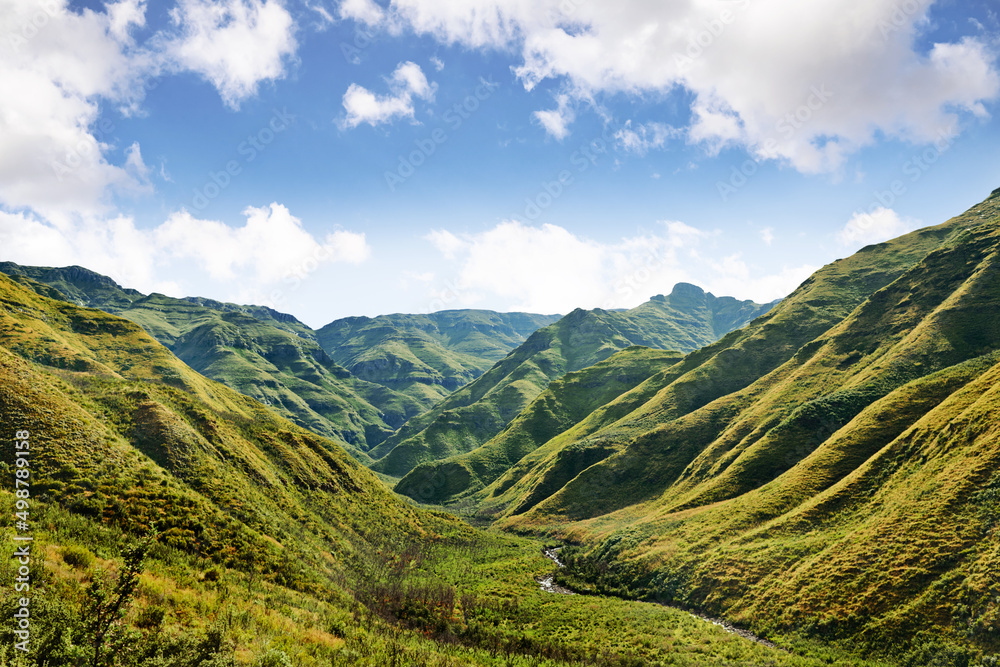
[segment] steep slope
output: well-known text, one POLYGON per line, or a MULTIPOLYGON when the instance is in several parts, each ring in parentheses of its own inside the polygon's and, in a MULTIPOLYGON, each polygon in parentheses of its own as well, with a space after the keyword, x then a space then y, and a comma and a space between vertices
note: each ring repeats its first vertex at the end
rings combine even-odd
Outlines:
POLYGON ((555 379, 569 372, 582 369, 608 358, 617 351, 636 345, 687 352, 714 341, 724 332, 745 324, 774 306, 737 301, 729 297, 718 298, 692 285, 679 284, 669 296, 657 296, 648 302, 628 311, 576 310, 555 323, 535 332, 525 342, 478 379, 446 398, 432 410, 411 421, 371 452, 372 456, 379 459, 373 468, 389 475, 402 476, 419 464, 471 451, 497 434, 555 379))
MULTIPOLYGON (((0 577, 12 582, 25 560, 11 556, 26 545, 11 538, 30 535, 30 649, 14 658, 15 626, 0 627, 0 661, 6 664, 52 667, 99 664, 123 667, 215 667, 340 664, 380 667, 391 664, 525 666, 657 664, 665 659, 683 667, 740 662, 808 667, 832 664, 830 659, 785 657, 682 613, 613 599, 599 601, 539 591, 537 579, 552 569, 535 544, 475 530, 448 515, 419 510, 397 499, 335 443, 297 427, 256 402, 193 371, 131 321, 48 298, 0 276, 0 419, 11 445, 0 450, 0 505, 9 517, 20 511, 25 524, 4 526, 0 577), (135 539, 153 533, 145 561, 129 559, 135 539)), ((9 619, 19 610, 18 596, 5 596, 0 605, 9 619)))
POLYGON ((370 317, 352 317, 334 321, 316 331, 316 339, 334 360, 357 377, 403 393, 419 401, 428 409, 450 393, 478 377, 538 329, 557 320, 559 316, 472 310, 449 310, 424 315, 399 314, 370 317))
POLYGON ((596 410, 655 374, 664 367, 676 363, 683 355, 678 352, 658 350, 635 346, 615 354, 608 359, 555 380, 498 434, 481 446, 467 453, 418 465, 399 481, 394 490, 420 502, 441 504, 454 501, 464 495, 484 488, 510 469, 522 459, 559 434, 582 421, 596 410))
MULTIPOLYGON (((421 531, 418 515, 387 493, 381 483, 332 442, 291 424, 257 402, 196 373, 129 320, 40 296, 0 275, 0 416, 9 429, 31 432, 33 495, 46 495, 70 510, 139 532, 156 520, 166 543, 240 569, 256 561, 267 575, 280 579, 292 577, 302 567, 287 559, 290 552, 309 566, 312 584, 320 572, 332 576, 350 562, 351 554, 378 533, 377 522, 404 532, 421 531), (340 563, 323 557, 332 547, 345 558, 340 563)), ((12 465, 12 448, 5 448, 2 461, 12 465)))
POLYGON ((926 632, 958 647, 950 665, 1000 648, 1000 546, 995 502, 1000 471, 1000 191, 952 221, 874 246, 822 269, 764 318, 693 355, 592 414, 590 428, 576 427, 547 443, 478 496, 488 516, 499 513, 506 528, 555 534, 587 546, 567 554, 577 583, 696 606, 743 621, 764 631, 801 626, 828 637, 850 637, 883 648, 926 632), (561 469, 589 454, 590 465, 568 478, 561 469))
POLYGON ((199 298, 177 299, 158 294, 146 295, 122 288, 108 278, 79 267, 58 268, 24 267, 4 262, 0 270, 19 279, 41 281, 74 303, 98 308, 136 322, 194 369, 270 406, 288 418, 314 432, 346 443, 360 460, 369 461, 363 452, 381 441, 410 418, 424 409, 419 402, 385 387, 360 380, 335 363, 316 343, 313 331, 292 316, 259 306, 240 306, 199 298))

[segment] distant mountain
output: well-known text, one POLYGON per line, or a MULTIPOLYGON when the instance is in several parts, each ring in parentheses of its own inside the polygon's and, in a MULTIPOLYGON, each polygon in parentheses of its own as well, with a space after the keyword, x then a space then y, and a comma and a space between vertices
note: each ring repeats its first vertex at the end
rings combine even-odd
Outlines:
POLYGON ((198 298, 177 299, 158 294, 146 295, 119 286, 110 279, 80 267, 57 268, 25 267, 3 262, 0 271, 17 279, 43 282, 59 296, 83 306, 98 308, 136 322, 195 370, 269 406, 296 423, 316 433, 342 441, 362 461, 369 462, 364 451, 381 441, 408 419, 424 410, 417 401, 384 387, 358 379, 336 364, 315 340, 313 331, 294 317, 265 307, 241 306, 198 298))
MULTIPOLYGON (((634 346, 617 353, 605 360, 581 370, 568 373, 552 382, 498 434, 476 449, 437 461, 422 463, 409 472, 395 487, 396 491, 424 503, 445 503, 482 489, 503 475, 509 480, 519 479, 526 473, 519 468, 535 457, 540 447, 589 417, 592 413, 663 369, 676 363, 684 356, 680 353, 634 346)), ((584 457, 563 471, 563 484, 591 464, 584 457)), ((553 492, 553 479, 548 479, 546 486, 533 492, 545 495, 546 488, 553 492)))
POLYGON ((47 295, 114 314, 136 322, 194 369, 268 405, 290 420, 319 434, 342 441, 360 461, 372 463, 365 452, 384 440, 413 416, 421 414, 453 390, 476 377, 539 327, 559 317, 459 310, 427 315, 396 315, 338 320, 317 332, 290 315, 263 306, 239 305, 197 297, 173 298, 159 294, 145 295, 82 267, 30 267, 2 261, 0 271, 47 295), (338 363, 339 358, 352 365, 353 373, 338 363))
MULTIPOLYGON (((964 664, 964 650, 948 648, 942 636, 994 655, 1000 647, 1000 511, 1000 189, 987 200, 946 223, 865 248, 816 272, 773 310, 745 327, 647 376, 644 369, 622 383, 634 386, 582 417, 561 407, 587 393, 555 383, 516 417, 508 429, 472 454, 416 469, 399 483, 400 490, 444 500, 465 492, 466 509, 504 529, 560 537, 580 546, 566 549, 562 581, 582 588, 695 606, 769 633, 798 628, 828 638, 852 638, 870 647, 893 646, 919 636, 934 637, 901 664, 964 664), (485 462, 504 458, 508 441, 519 443, 514 454, 535 447, 483 489, 474 482, 485 462)), ((636 351, 627 350, 572 378, 577 383, 634 365, 636 351)))
POLYGON ((712 295, 692 285, 678 284, 669 296, 658 296, 628 311, 576 310, 556 322, 533 333, 526 341, 479 378, 446 398, 428 412, 414 419, 370 452, 378 460, 373 468, 388 475, 403 476, 419 464, 435 461, 474 450, 497 434, 555 379, 602 361, 616 352, 635 345, 684 352, 688 352, 715 341, 719 336, 752 320, 774 306, 712 295))
MULTIPOLYGON (((296 426, 252 400, 193 371, 137 325, 119 317, 44 297, 0 274, 0 416, 5 425, 30 432, 32 496, 55 501, 75 513, 139 533, 157 520, 164 543, 231 567, 248 568, 254 563, 266 574, 295 576, 303 567, 288 560, 287 550, 293 550, 313 574, 348 568, 349 554, 390 525, 401 531, 420 530, 412 510, 395 500, 368 470, 349 458, 337 444, 296 426), (324 556, 332 548, 345 556, 338 564, 324 556), (290 529, 308 517, 311 529, 290 529)), ((12 462, 12 453, 6 452, 3 466, 12 462)))
POLYGON ((480 310, 451 310, 428 314, 397 314, 374 317, 353 317, 337 320, 316 331, 316 339, 335 361, 359 378, 408 395, 429 409, 447 395, 481 375, 538 329, 557 320, 559 315, 537 315, 525 313, 502 313, 480 310))

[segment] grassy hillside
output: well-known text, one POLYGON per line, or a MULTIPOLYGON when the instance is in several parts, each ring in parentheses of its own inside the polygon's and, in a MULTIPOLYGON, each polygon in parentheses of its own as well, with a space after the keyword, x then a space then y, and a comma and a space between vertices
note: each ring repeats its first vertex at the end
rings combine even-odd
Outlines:
POLYGON ((438 460, 472 451, 496 435, 556 378, 605 360, 616 352, 634 345, 687 352, 717 340, 721 334, 745 324, 773 307, 709 294, 692 285, 679 284, 669 296, 657 296, 639 307, 626 311, 576 310, 553 324, 536 331, 525 342, 478 379, 446 398, 433 409, 408 423, 370 453, 378 460, 373 469, 394 476, 402 476, 419 464, 438 460))
POLYGON ((559 316, 472 310, 451 310, 423 315, 407 314, 344 318, 328 324, 316 332, 317 340, 336 362, 358 377, 403 393, 419 401, 428 409, 450 393, 478 377, 538 329, 557 320, 559 316))
POLYGON ((6 442, 29 443, 26 464, 7 445, 0 454, 0 506, 8 516, 27 511, 27 526, 3 527, 0 606, 10 619, 18 608, 14 535, 31 534, 30 651, 17 652, 11 623, 0 629, 0 665, 63 667, 74 665, 181 667, 363 665, 617 666, 770 664, 793 667, 870 664, 813 643, 803 655, 791 655, 755 644, 679 611, 637 602, 544 593, 534 579, 552 571, 536 543, 477 531, 443 514, 427 512, 401 502, 336 444, 288 422, 263 405, 194 372, 131 321, 43 296, 0 276, 0 416, 6 442), (15 470, 28 470, 28 498, 14 496, 15 470))
POLYGON ((360 460, 369 461, 363 452, 381 441, 411 417, 425 409, 418 401, 382 386, 361 380, 334 362, 316 342, 314 332, 293 317, 264 307, 234 305, 200 298, 177 299, 158 294, 147 295, 121 288, 108 278, 79 267, 55 269, 3 263, 0 270, 19 279, 42 281, 60 295, 80 305, 93 306, 136 322, 195 370, 271 407, 288 418, 314 432, 346 443, 360 460))
POLYGON ((554 380, 502 431, 483 445, 468 453, 453 456, 443 460, 420 464, 407 474, 395 487, 396 491, 424 503, 447 503, 483 488, 508 471, 522 459, 556 436, 583 420, 599 408, 681 358, 682 353, 631 346, 604 361, 554 380))
POLYGON ((820 270, 766 316, 652 377, 541 446, 475 498, 482 512, 509 529, 557 536, 582 546, 567 553, 571 567, 564 580, 582 587, 690 605, 736 618, 766 633, 797 628, 831 639, 851 639, 873 651, 895 646, 906 654, 904 664, 968 664, 1000 650, 1000 562, 995 501, 1000 465, 1000 393, 1000 193, 949 222, 871 247, 820 270))

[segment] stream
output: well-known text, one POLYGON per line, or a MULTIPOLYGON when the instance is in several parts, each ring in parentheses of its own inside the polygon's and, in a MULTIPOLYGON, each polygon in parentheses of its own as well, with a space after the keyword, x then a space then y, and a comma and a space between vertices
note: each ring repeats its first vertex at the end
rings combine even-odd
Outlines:
MULTIPOLYGON (((651 602, 647 604, 659 604, 663 606, 685 612, 697 619, 717 625, 726 631, 752 641, 768 648, 788 652, 787 649, 778 646, 772 642, 762 638, 745 629, 740 628, 725 620, 710 617, 669 605, 651 602)), ((555 583, 553 574, 536 579, 543 591, 557 594, 574 595, 574 592, 555 583)), ((561 548, 543 549, 544 556, 550 559, 560 568, 565 567, 558 557, 558 553, 561 548)))

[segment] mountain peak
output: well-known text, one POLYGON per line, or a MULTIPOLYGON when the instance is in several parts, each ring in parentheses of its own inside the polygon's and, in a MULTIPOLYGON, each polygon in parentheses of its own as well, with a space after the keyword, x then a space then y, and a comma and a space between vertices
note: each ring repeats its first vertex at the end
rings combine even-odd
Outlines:
POLYGON ((692 298, 699 298, 704 297, 707 293, 699 287, 693 284, 682 282, 675 284, 671 293, 671 297, 692 298))

